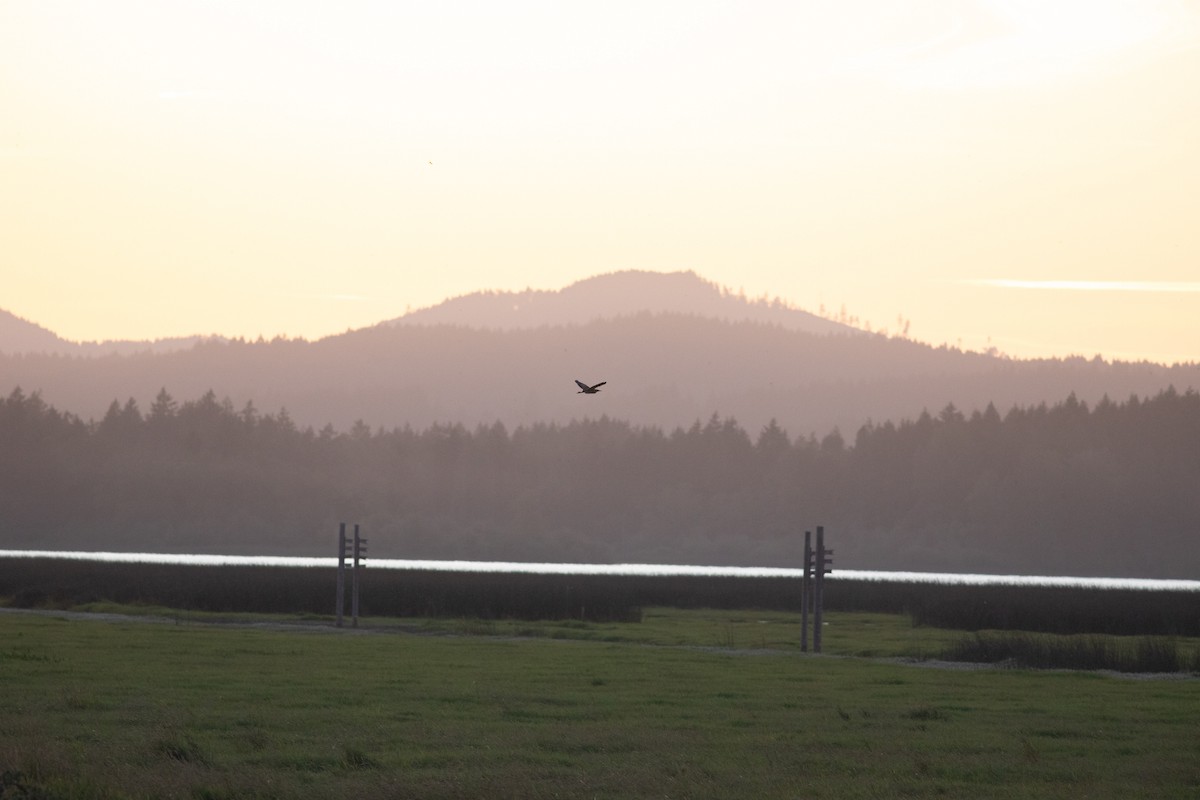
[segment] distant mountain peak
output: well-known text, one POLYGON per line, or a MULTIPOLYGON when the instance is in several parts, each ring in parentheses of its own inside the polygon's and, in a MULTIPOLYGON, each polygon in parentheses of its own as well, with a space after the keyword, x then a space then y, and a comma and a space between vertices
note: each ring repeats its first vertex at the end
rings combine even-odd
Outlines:
POLYGON ((559 290, 481 291, 452 298, 434 306, 411 312, 384 325, 422 325, 449 324, 485 329, 516 329, 579 324, 648 312, 692 315, 731 321, 751 321, 814 333, 857 333, 857 329, 818 316, 794 307, 778 299, 747 299, 701 277, 692 271, 658 272, 639 270, 625 270, 598 275, 578 281, 559 290))

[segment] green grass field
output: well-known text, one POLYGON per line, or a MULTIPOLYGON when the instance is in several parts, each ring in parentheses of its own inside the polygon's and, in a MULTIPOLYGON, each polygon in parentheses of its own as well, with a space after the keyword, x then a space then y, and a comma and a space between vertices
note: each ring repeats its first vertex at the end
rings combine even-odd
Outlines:
MULTIPOLYGON (((178 623, 104 622, 0 612, 0 798, 343 798, 576 797, 865 798, 914 797, 1028 798, 1195 797, 1200 793, 1200 680, 1137 680, 1092 673, 982 669, 944 670, 864 658, 799 654, 795 616, 776 612, 715 612, 648 609, 643 624, 616 624, 369 620, 362 631, 270 630, 205 624, 199 615, 178 616, 178 623)), ((829 614, 825 653, 882 657, 935 652, 958 634, 911 626, 906 619, 884 615, 829 614)))

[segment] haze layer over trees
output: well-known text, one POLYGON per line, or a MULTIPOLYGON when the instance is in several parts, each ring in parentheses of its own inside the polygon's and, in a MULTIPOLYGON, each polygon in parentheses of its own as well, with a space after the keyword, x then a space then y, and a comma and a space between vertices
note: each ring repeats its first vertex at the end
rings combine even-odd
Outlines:
POLYGON ((1200 564, 1200 393, 1169 389, 1149 398, 1086 404, 1072 394, 1059 403, 962 413, 953 406, 900 423, 867 424, 849 438, 838 433, 793 438, 774 421, 749 431, 732 418, 711 417, 676 429, 637 425, 604 416, 561 424, 373 428, 361 422, 344 431, 297 425, 286 411, 261 413, 251 401, 239 408, 211 391, 180 403, 163 389, 148 407, 114 400, 99 422, 89 423, 17 388, 0 403, 0 548, 331 555, 338 520, 363 524, 375 557, 770 565, 799 566, 803 528, 826 524, 840 567, 1193 578, 1200 564))
POLYGON ((755 432, 774 419, 793 434, 824 436, 836 427, 851 433, 867 420, 899 420, 944 407, 949 401, 969 412, 993 402, 1001 409, 1060 400, 1070 393, 1093 405, 1103 397, 1151 396, 1169 386, 1200 388, 1200 365, 1137 364, 1078 358, 1019 361, 872 334, 815 334, 758 323, 645 313, 581 325, 514 330, 484 330, 450 325, 374 327, 312 342, 297 340, 206 342, 182 351, 88 358, 47 355, 0 356, 1 394, 17 386, 41 391, 46 401, 88 419, 102 417, 113 397, 134 398, 146 409, 163 385, 182 398, 194 398, 211 388, 240 407, 250 400, 264 408, 287 408, 300 426, 349 428, 358 418, 385 427, 462 423, 470 428, 500 421, 510 428, 604 416, 671 430, 718 412, 755 432), (585 398, 575 395, 574 379, 609 382, 602 394, 585 398))
POLYGON ((918 342, 907 337, 908 323, 898 319, 899 336, 871 331, 845 312, 834 322, 777 300, 750 300, 689 273, 625 271, 588 278, 557 291, 475 292, 386 322, 318 340, 231 341, 219 339, 85 345, 65 342, 43 328, 0 312, 0 395, 19 385, 86 419, 101 417, 113 397, 132 397, 147 408, 162 385, 189 399, 211 389, 241 405, 250 400, 266 408, 288 408, 298 425, 350 427, 358 418, 386 428, 460 422, 470 428, 501 421, 509 428, 603 416, 670 430, 717 412, 756 432, 774 419, 796 436, 855 430, 866 420, 899 420, 952 403, 969 412, 993 402, 1000 408, 1059 400, 1074 392, 1080 400, 1095 404, 1103 397, 1151 396, 1169 386, 1200 388, 1200 364, 1109 363, 1099 358, 1020 360, 918 342), (581 406, 572 380, 608 381, 608 390, 581 406))

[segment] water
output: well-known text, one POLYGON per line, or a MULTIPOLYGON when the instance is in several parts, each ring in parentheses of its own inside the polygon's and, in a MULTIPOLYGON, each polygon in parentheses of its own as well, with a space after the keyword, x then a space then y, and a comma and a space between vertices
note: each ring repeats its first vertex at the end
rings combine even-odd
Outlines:
MULTIPOLYGON (((631 564, 527 563, 523 562, 385 559, 371 559, 368 563, 372 569, 394 569, 551 574, 660 576, 801 577, 801 569, 790 568, 631 564)), ((940 573, 836 569, 827 576, 831 580, 839 579, 980 585, 1060 586, 1094 588, 1200 591, 1200 581, 1190 580, 940 573)), ((226 565, 246 565, 331 568, 336 566, 337 557, 304 557, 205 555, 21 550, 0 550, 0 558, 54 558, 131 563, 180 564, 215 566, 226 565)))

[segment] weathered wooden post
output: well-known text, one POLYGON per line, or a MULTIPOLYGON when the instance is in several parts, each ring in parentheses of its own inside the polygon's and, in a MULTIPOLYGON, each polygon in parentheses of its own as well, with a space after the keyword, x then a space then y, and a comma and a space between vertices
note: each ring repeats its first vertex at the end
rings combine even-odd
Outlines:
POLYGON ((352 594, 352 627, 358 627, 360 573, 361 561, 365 560, 366 544, 367 540, 360 537, 359 524, 354 524, 353 551, 352 594))
POLYGON ((823 599, 823 583, 825 575, 832 570, 833 550, 827 550, 824 546, 824 535, 823 526, 816 526, 815 566, 813 583, 814 589, 813 607, 814 611, 814 629, 813 634, 814 652, 822 653, 823 599))
POLYGON ((343 627, 345 583, 345 561, 347 554, 346 525, 343 521, 339 526, 337 558, 336 603, 336 627, 343 627))
POLYGON ((805 531, 805 536, 801 590, 801 605, 802 623, 800 644, 802 652, 808 652, 808 623, 811 586, 811 575, 813 556, 811 539, 812 531, 805 531))

